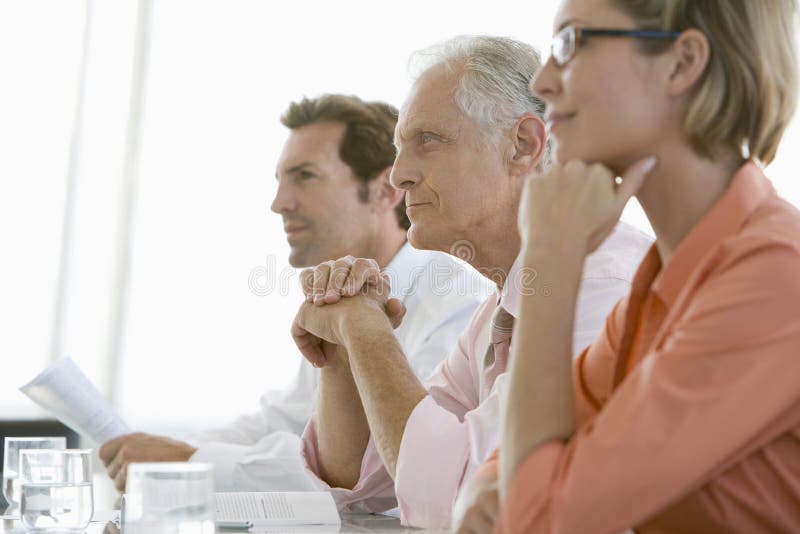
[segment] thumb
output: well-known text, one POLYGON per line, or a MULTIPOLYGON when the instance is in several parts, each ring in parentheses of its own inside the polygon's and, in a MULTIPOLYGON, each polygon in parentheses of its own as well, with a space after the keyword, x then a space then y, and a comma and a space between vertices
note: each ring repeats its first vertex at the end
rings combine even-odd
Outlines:
POLYGON ((620 203, 624 205, 632 196, 636 194, 649 174, 657 164, 657 159, 654 155, 637 161, 630 166, 624 173, 622 177, 622 181, 617 190, 617 197, 620 203))
POLYGON ((387 301, 385 307, 385 311, 394 329, 399 327, 406 312, 406 309, 403 303, 398 299, 392 298, 387 301))
POLYGON ((298 349, 301 353, 314 367, 319 368, 325 364, 325 356, 321 347, 321 340, 307 331, 300 325, 296 318, 291 327, 291 335, 298 349))

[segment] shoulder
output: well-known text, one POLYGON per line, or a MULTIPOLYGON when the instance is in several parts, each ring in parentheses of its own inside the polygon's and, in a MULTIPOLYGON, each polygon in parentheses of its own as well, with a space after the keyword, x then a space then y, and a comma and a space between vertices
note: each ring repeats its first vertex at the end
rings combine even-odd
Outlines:
POLYGON ((390 279, 393 295, 402 300, 408 311, 398 334, 409 334, 413 331, 415 336, 425 339, 430 334, 444 329, 448 331, 461 332, 471 326, 482 305, 496 295, 495 286, 467 264, 449 255, 440 252, 414 249, 407 244, 402 251, 402 256, 385 270, 390 279))
POLYGON ((741 228, 726 239, 720 246, 720 254, 732 263, 748 256, 773 249, 781 249, 787 257, 793 257, 800 258, 800 212, 792 205, 778 196, 773 195, 749 216, 744 222, 741 228))
POLYGON ((737 285, 739 298, 746 294, 772 295, 779 300, 800 298, 800 212, 792 205, 775 195, 753 212, 738 230, 719 243, 706 269, 708 279, 716 278, 737 285))
POLYGON ((413 295, 424 298, 435 297, 455 303, 462 302, 472 303, 476 306, 495 292, 494 285, 469 265, 454 257, 441 252, 415 249, 409 247, 403 265, 388 273, 399 298, 409 297, 413 295))

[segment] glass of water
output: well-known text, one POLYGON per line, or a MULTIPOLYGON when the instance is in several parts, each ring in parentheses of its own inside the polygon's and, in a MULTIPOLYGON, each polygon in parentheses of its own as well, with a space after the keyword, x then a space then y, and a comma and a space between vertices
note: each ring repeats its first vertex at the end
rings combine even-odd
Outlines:
POLYGON ((81 531, 88 525, 93 515, 93 499, 91 457, 91 449, 82 450, 20 450, 20 463, 19 482, 21 495, 20 512, 23 525, 30 530, 81 531))
POLYGON ((213 479, 213 468, 211 464, 176 462, 160 462, 156 463, 132 463, 128 465, 126 488, 121 514, 122 526, 126 534, 152 533, 165 534, 213 534, 214 528, 215 501, 213 479))
POLYGON ((18 508, 20 503, 19 477, 19 451, 26 449, 58 449, 62 450, 66 448, 66 437, 6 437, 4 444, 3 482, 3 493, 10 507, 14 508, 18 508))

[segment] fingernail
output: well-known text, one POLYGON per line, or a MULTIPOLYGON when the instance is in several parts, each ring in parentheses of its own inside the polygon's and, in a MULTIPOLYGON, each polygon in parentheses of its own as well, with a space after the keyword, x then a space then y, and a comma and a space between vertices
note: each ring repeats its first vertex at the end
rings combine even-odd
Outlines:
POLYGON ((644 161, 640 168, 642 174, 648 174, 654 168, 657 163, 657 157, 653 156, 644 161))

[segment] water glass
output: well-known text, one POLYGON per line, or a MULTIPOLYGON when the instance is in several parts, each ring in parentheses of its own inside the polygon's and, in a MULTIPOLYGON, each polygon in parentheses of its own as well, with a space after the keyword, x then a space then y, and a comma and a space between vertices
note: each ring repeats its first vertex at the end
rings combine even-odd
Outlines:
POLYGON ((93 515, 93 499, 91 457, 91 449, 82 450, 20 450, 20 464, 19 481, 21 493, 20 513, 23 525, 31 530, 81 531, 88 525, 93 515))
POLYGON ((213 480, 213 468, 212 464, 177 462, 160 462, 156 463, 130 463, 128 467, 124 504, 121 516, 123 530, 128 534, 139 533, 178 534, 210 534, 214 532, 215 498, 213 480))
POLYGON ((4 445, 3 482, 3 493, 10 506, 15 508, 19 506, 20 502, 20 494, 18 474, 19 472, 19 451, 27 449, 58 449, 62 450, 66 448, 66 437, 6 437, 4 445))

